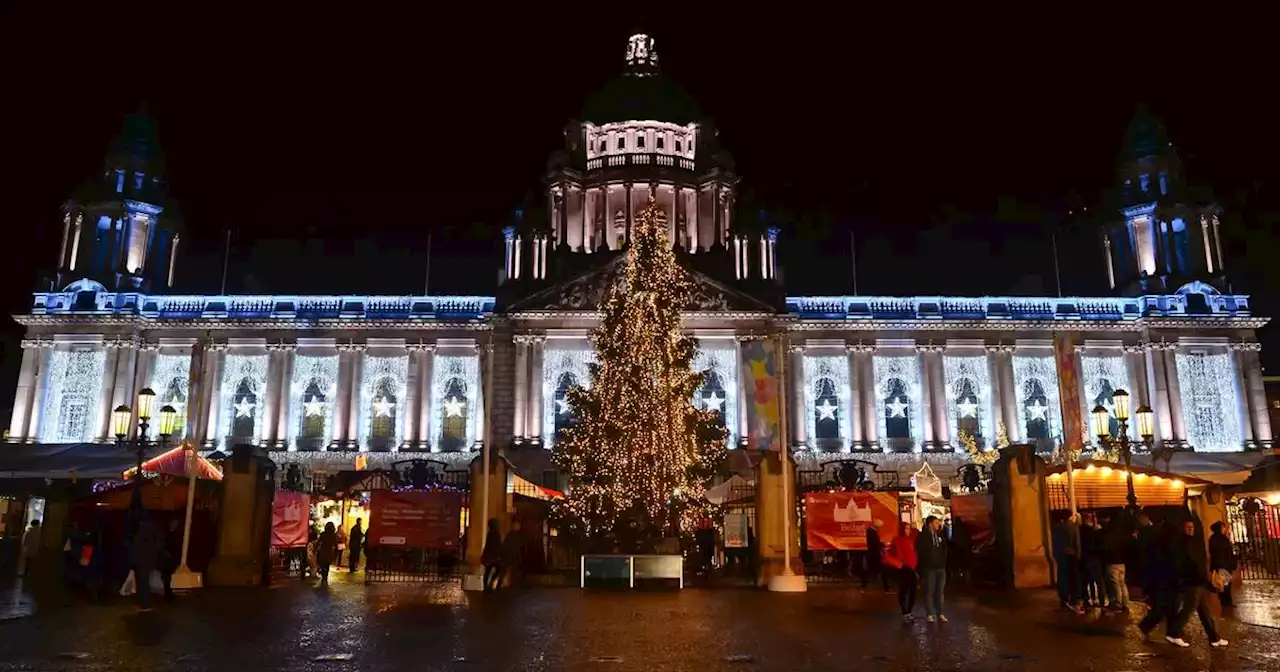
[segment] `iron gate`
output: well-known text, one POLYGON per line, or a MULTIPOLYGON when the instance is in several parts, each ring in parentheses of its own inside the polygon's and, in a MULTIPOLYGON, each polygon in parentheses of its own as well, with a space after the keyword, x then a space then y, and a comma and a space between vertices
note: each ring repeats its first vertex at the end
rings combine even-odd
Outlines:
POLYGON ((846 551, 812 550, 807 548, 805 493, 834 489, 856 491, 891 490, 899 487, 899 473, 895 470, 882 470, 876 463, 854 459, 832 459, 818 465, 816 469, 797 469, 795 474, 796 480, 796 502, 800 549, 805 568, 805 576, 808 583, 848 583, 861 580, 865 572, 865 553, 846 551))
POLYGON ((445 583, 460 582, 466 571, 467 525, 469 521, 469 501, 470 471, 449 471, 446 463, 429 460, 408 460, 391 466, 403 488, 421 491, 442 491, 456 493, 461 500, 461 513, 458 531, 458 543, 455 549, 388 547, 371 547, 367 549, 365 583, 404 582, 445 583))
POLYGON ((1228 502, 1227 509, 1230 534, 1238 560, 1237 574, 1244 580, 1280 579, 1280 504, 1270 504, 1259 498, 1245 498, 1228 502))

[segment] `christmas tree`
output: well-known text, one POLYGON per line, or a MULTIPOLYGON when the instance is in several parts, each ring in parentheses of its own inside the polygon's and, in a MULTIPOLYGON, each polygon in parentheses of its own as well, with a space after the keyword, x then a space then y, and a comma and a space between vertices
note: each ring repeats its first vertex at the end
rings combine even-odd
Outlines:
POLYGON ((597 360, 590 367, 590 387, 572 387, 566 396, 576 422, 560 436, 554 451, 555 464, 569 477, 565 498, 556 504, 556 523, 562 532, 578 538, 599 539, 626 528, 647 537, 673 537, 689 531, 715 508, 705 499, 706 488, 725 456, 725 429, 717 411, 696 408, 692 400, 705 375, 691 367, 698 344, 681 330, 681 310, 688 305, 691 287, 686 272, 677 265, 656 203, 652 199, 638 214, 626 254, 624 272, 605 298, 601 324, 590 334, 597 360))

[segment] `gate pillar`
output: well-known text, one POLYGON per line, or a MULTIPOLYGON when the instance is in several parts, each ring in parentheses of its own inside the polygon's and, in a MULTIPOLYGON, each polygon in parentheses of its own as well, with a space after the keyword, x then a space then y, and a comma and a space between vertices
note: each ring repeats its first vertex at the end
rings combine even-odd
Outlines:
MULTIPOLYGON (((468 571, 463 584, 465 590, 483 590, 483 567, 481 563, 481 556, 487 532, 487 522, 484 518, 485 477, 483 465, 483 455, 475 457, 470 465, 470 478, 468 503, 469 511, 465 555, 468 571)), ((498 521, 500 531, 504 538, 510 528, 512 496, 508 492, 507 483, 510 466, 504 456, 491 455, 489 476, 487 517, 498 521)))
POLYGON ((1053 564, 1046 482, 1047 464, 1035 454, 1033 445, 1023 444, 1002 449, 1000 457, 993 466, 990 488, 992 494, 993 526, 997 542, 997 551, 1004 583, 1015 588, 1043 587, 1052 585, 1056 569, 1053 564))
POLYGON ((784 575, 785 552, 789 550, 791 573, 802 578, 805 570, 799 552, 799 523, 796 504, 797 498, 794 469, 783 469, 781 454, 776 450, 762 451, 763 456, 756 468, 756 518, 754 534, 758 587, 767 587, 774 577, 784 575), (789 520, 786 526, 783 520, 784 511, 789 520), (793 479, 788 484, 787 478, 793 479))
POLYGON ((245 587, 263 585, 266 581, 271 530, 275 464, 258 448, 245 444, 235 445, 231 459, 227 461, 223 479, 216 553, 206 570, 205 583, 212 587, 245 587))

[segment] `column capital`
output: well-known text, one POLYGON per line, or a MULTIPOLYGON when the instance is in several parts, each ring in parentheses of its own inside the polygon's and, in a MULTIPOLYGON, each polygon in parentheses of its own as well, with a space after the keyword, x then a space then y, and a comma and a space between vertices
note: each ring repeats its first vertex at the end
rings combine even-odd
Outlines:
POLYGON ((915 347, 917 353, 940 353, 944 352, 946 348, 946 344, 935 344, 931 341, 930 343, 924 344, 917 343, 915 347))
POLYGON ((113 339, 105 339, 103 343, 104 347, 108 349, 125 349, 138 347, 133 338, 117 337, 113 339))
POLYGON ((1073 346, 1073 350, 1076 355, 1083 355, 1087 348, 1085 345, 1077 344, 1073 346))
MULTIPOLYGON (((353 341, 348 341, 345 343, 337 343, 335 346, 338 352, 364 352, 367 348, 367 344, 353 341)), ((268 350, 272 349, 269 343, 268 350)), ((280 350, 285 348, 276 348, 280 350)))
POLYGON ((765 340, 766 336, 758 334, 735 334, 735 340, 739 342, 748 342, 765 340))
POLYGON ((21 342, 21 347, 25 349, 32 348, 51 348, 55 347, 55 342, 49 339, 34 338, 36 339, 23 339, 21 342))
POLYGON ((791 354, 802 354, 806 351, 807 347, 805 344, 789 344, 787 347, 787 352, 791 354))
POLYGON ((1172 343, 1162 340, 1158 342, 1150 342, 1146 343, 1147 349, 1152 351, 1163 352, 1173 351, 1177 350, 1179 346, 1176 342, 1172 343))
POLYGON ((147 352, 156 352, 160 350, 161 346, 158 342, 143 341, 139 343, 137 347, 142 351, 147 352))
POLYGON ((1140 354, 1146 351, 1146 343, 1138 343, 1136 344, 1122 344, 1121 351, 1127 354, 1140 354))
POLYGON ((545 336, 527 333, 522 333, 518 334, 514 334, 512 338, 513 343, 525 345, 530 345, 541 340, 545 340, 545 336))
POLYGON ((405 347, 410 352, 425 353, 434 353, 437 349, 437 344, 420 341, 416 343, 407 343, 405 347))
POLYGON ((296 351, 297 347, 296 342, 289 342, 282 340, 274 343, 267 343, 266 349, 271 352, 291 352, 296 351))
POLYGON ((988 354, 1011 354, 1016 350, 1016 346, 1013 344, 995 343, 997 344, 985 344, 984 348, 988 354))
POLYGON ((846 352, 852 354, 863 354, 874 353, 877 347, 874 343, 869 344, 860 341, 856 343, 846 343, 846 352))
POLYGON ((1242 342, 1232 342, 1227 345, 1228 349, 1241 352, 1259 352, 1262 350, 1262 346, 1260 342, 1240 341, 1242 342))

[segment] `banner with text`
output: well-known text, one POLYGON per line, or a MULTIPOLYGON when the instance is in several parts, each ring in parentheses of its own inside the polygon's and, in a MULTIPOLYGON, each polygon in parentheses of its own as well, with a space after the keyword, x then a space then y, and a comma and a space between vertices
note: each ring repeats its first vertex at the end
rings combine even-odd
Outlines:
POLYGON ((371 493, 369 530, 366 536, 371 546, 393 546, 420 549, 457 549, 459 544, 461 517, 461 494, 456 492, 436 491, 415 491, 395 492, 383 490, 376 490, 371 493))
POLYGON ((749 525, 748 514, 737 512, 724 514, 724 548, 748 548, 749 525))
POLYGON ((275 493, 272 508, 271 546, 277 548, 284 548, 306 546, 309 540, 310 496, 304 493, 282 490, 275 493))
POLYGON ((885 544, 897 536, 899 512, 898 493, 894 492, 811 492, 804 495, 805 515, 805 542, 807 550, 867 550, 866 536, 868 528, 874 525, 885 544))
POLYGON ((780 435, 779 380, 776 357, 772 339, 744 341, 741 349, 747 394, 748 440, 749 447, 760 450, 773 450, 782 448, 782 439, 780 435))
POLYGON ((1063 432, 1063 442, 1074 456, 1082 451, 1085 426, 1082 417, 1082 402, 1080 393, 1079 378, 1073 341, 1068 334, 1055 334, 1054 345, 1063 432))

